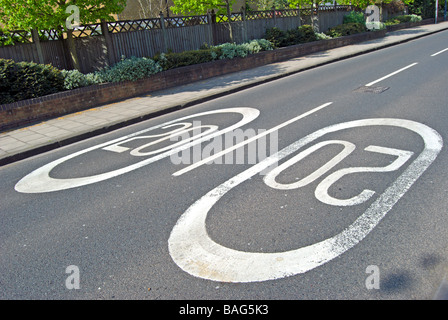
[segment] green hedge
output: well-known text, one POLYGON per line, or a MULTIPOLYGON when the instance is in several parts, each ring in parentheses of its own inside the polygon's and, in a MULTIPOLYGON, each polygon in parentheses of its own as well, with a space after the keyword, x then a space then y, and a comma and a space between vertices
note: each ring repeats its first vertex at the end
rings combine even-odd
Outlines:
POLYGON ((343 18, 343 24, 352 23, 357 23, 364 24, 365 26, 366 19, 363 12, 361 12, 351 11, 350 13, 346 14, 343 18))
POLYGON ((221 55, 221 50, 216 48, 217 49, 208 48, 210 49, 203 49, 178 53, 173 53, 159 54, 154 57, 154 61, 158 62, 163 69, 164 70, 168 70, 180 67, 196 64, 208 62, 215 60, 221 55))
POLYGON ((34 98, 54 93, 64 90, 64 77, 60 70, 57 69, 50 65, 44 65, 31 62, 17 62, 7 59, 0 59, 0 104, 4 104, 27 99, 34 98))
POLYGON ((297 28, 284 31, 275 27, 266 30, 265 38, 269 41, 276 47, 282 47, 315 41, 319 40, 318 39, 313 29, 310 25, 304 25, 297 28))
POLYGON ((350 35, 368 31, 364 24, 360 23, 346 23, 334 27, 329 29, 326 33, 328 35, 332 37, 332 38, 350 35))
POLYGON ((422 20, 422 17, 414 14, 410 14, 412 15, 405 15, 399 16, 389 19, 384 23, 387 25, 394 25, 402 23, 411 22, 418 22, 422 20))
POLYGON ((198 50, 187 51, 179 53, 172 53, 174 52, 159 54, 152 58, 165 70, 208 62, 216 60, 228 59, 232 59, 236 57, 245 57, 252 54, 273 49, 273 45, 268 41, 264 39, 256 39, 242 44, 230 43, 226 43, 215 46, 204 45, 198 50))

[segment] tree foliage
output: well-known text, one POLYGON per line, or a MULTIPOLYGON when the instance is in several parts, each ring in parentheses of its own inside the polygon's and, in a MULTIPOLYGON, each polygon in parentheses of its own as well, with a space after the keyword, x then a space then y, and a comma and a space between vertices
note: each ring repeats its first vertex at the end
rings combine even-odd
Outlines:
POLYGON ((286 0, 246 0, 246 3, 250 6, 256 7, 258 11, 259 10, 271 10, 272 8, 279 9, 288 9, 290 5, 290 1, 286 0))
POLYGON ((188 15, 199 15, 204 14, 212 10, 219 14, 227 14, 227 8, 231 8, 235 4, 235 0, 173 0, 174 6, 171 7, 171 9, 174 13, 188 15))
POLYGON ((0 22, 9 30, 13 30, 22 29, 26 30, 33 29, 51 29, 60 27, 65 25, 66 19, 71 15, 65 11, 69 5, 75 5, 79 8, 80 18, 80 23, 85 24, 94 23, 100 20, 112 20, 112 14, 120 13, 126 7, 126 0, 0 0, 0 22))
MULTIPOLYGON (((351 0, 353 1, 347 0, 342 0, 338 1, 338 4, 348 5, 350 4, 361 9, 363 9, 367 8, 367 6, 371 5, 375 5, 380 6, 384 4, 389 4, 393 2, 396 2, 396 0, 351 0)), ((400 0, 402 1, 404 5, 409 5, 409 4, 414 2, 414 0, 400 0)))

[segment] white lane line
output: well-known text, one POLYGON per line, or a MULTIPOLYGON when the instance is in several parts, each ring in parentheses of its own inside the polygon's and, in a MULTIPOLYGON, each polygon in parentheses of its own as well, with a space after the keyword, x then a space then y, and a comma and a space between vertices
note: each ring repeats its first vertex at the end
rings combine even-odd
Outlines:
POLYGON ((418 64, 419 63, 414 63, 407 66, 389 74, 381 78, 367 84, 364 86, 372 86, 372 85, 377 83, 385 79, 397 74, 401 72, 418 64))
POLYGON ((220 157, 247 144, 280 129, 290 124, 308 116, 332 104, 334 102, 328 102, 307 112, 302 114, 279 125, 263 132, 248 139, 237 144, 202 160, 192 164, 189 166, 174 173, 173 172, 173 176, 179 176, 196 168, 215 159, 220 157))
POLYGON ((431 57, 437 56, 438 55, 446 51, 448 51, 448 48, 444 49, 438 52, 431 55, 431 57))

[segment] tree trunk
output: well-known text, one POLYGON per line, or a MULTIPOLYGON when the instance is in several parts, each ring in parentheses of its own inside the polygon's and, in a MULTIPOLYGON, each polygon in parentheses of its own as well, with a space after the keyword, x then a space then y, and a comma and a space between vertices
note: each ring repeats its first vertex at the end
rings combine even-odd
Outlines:
POLYGON ((80 67, 79 60, 77 56, 75 43, 73 37, 73 30, 69 29, 67 31, 67 40, 69 52, 74 69, 80 71, 80 67))
POLYGON ((230 40, 233 44, 234 41, 234 38, 233 31, 231 23, 231 12, 229 0, 226 0, 226 9, 227 13, 228 21, 227 21, 229 29, 230 40))

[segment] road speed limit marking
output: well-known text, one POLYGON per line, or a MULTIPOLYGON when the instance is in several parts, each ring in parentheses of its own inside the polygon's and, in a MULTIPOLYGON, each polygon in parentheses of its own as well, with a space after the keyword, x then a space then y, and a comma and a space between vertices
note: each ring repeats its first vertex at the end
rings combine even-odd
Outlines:
MULTIPOLYGON (((104 143, 91 147, 58 159, 35 170, 20 180, 15 187, 16 191, 24 193, 41 193, 58 191, 87 185, 106 180, 135 170, 170 156, 214 137, 234 130, 252 121, 258 117, 260 112, 256 108, 242 107, 222 109, 204 112, 191 115, 171 121, 104 143), (104 173, 85 177, 66 179, 59 179, 50 177, 50 173, 54 168, 67 161, 87 153, 100 149, 121 153, 129 149, 119 145, 127 141, 138 139, 140 135, 161 128, 168 128, 177 125, 182 125, 188 127, 183 121, 203 116, 221 114, 226 114, 226 113, 242 115, 242 119, 230 126, 219 130, 214 126, 209 127, 209 134, 200 135, 191 141, 182 141, 171 146, 157 150, 157 154, 134 164, 118 169, 104 173)), ((140 150, 133 150, 134 155, 141 156, 140 150)), ((171 134, 179 130, 179 128, 172 131, 171 134)), ((159 139, 162 141, 167 139, 159 139)))
MULTIPOLYGON (((443 146, 442 138, 437 132, 425 125, 413 121, 397 119, 366 119, 337 124, 319 130, 299 140, 213 189, 193 204, 180 218, 172 231, 168 242, 170 254, 175 262, 181 269, 194 276, 215 281, 234 282, 256 282, 277 279, 306 272, 328 262, 350 249, 366 237, 409 189, 437 157, 443 146), (206 217, 216 203, 230 191, 278 161, 295 152, 327 134, 346 129, 372 126, 405 128, 420 135, 425 145, 424 149, 418 156, 390 186, 350 225, 337 235, 305 247, 283 252, 264 253, 239 251, 222 246, 209 237, 206 228, 206 217)), ((353 147, 349 142, 335 141, 328 141, 303 151, 283 167, 279 166, 264 178, 268 186, 278 188, 283 186, 275 183, 275 178, 280 171, 326 144, 334 143, 343 144, 347 154, 353 147)), ((376 172, 396 170, 408 161, 411 155, 409 151, 373 146, 366 151, 396 155, 397 159, 388 167, 376 169, 376 172)), ((322 196, 330 185, 342 176, 362 169, 348 168, 346 171, 336 171, 340 173, 328 176, 321 188, 323 193, 316 197, 320 200, 335 205, 345 205, 345 203, 326 201, 328 197, 322 196)), ((323 175, 346 154, 341 153, 324 166, 295 185, 285 185, 291 187, 299 187, 323 175)), ((372 194, 368 192, 359 198, 364 201, 366 197, 371 198, 372 194)), ((350 205, 356 205, 361 200, 357 199, 350 205)))

